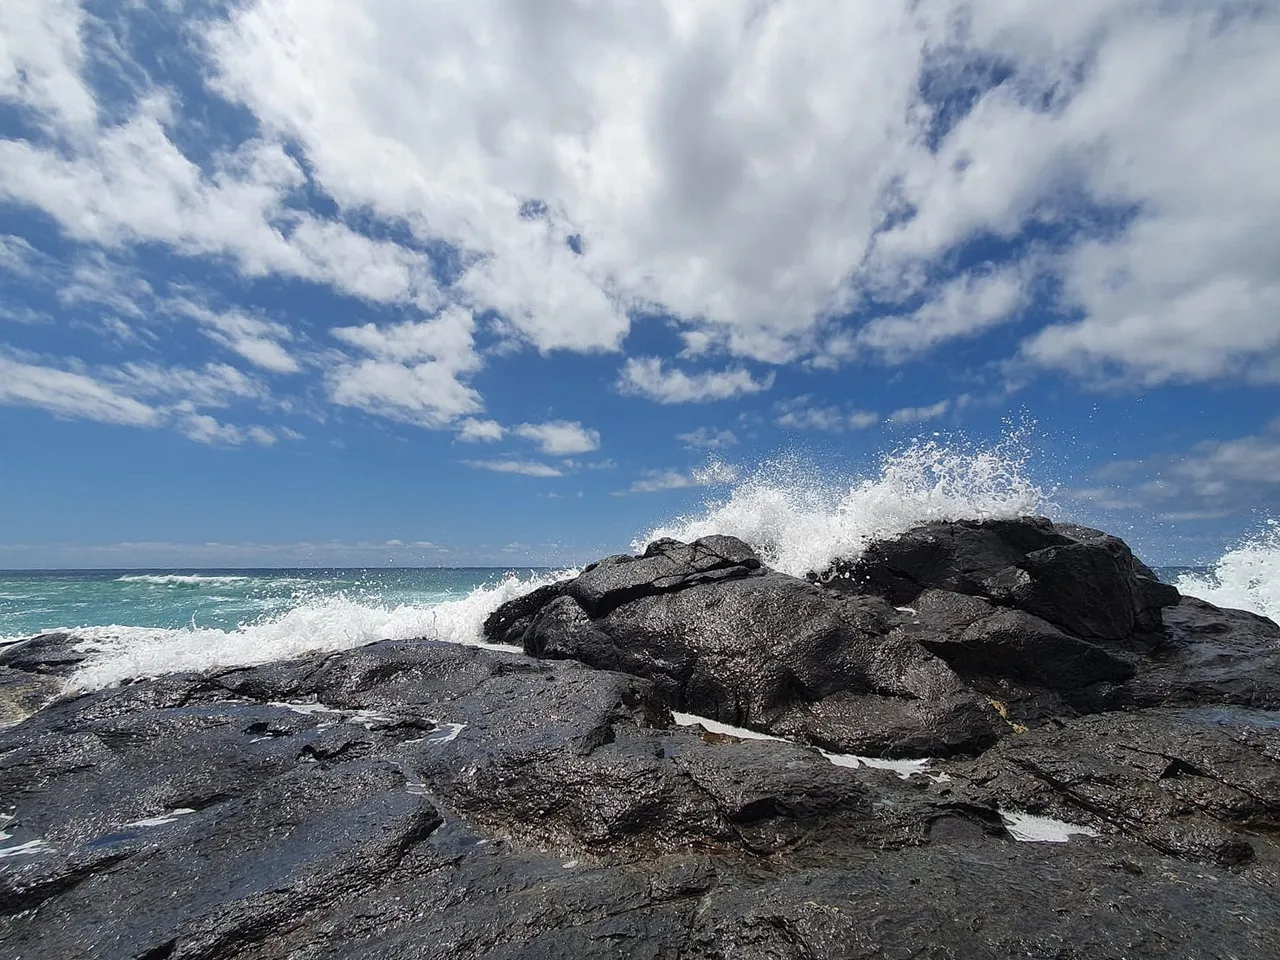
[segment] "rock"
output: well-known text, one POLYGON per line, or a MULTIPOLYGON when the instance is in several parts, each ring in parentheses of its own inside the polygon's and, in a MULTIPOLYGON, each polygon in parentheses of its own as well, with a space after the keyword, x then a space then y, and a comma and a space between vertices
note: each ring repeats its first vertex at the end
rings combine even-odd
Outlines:
MULTIPOLYGON (((599 669, 617 670, 652 681, 667 706, 731 724, 778 732, 837 751, 893 756, 943 754, 978 749, 992 741, 1002 728, 990 709, 948 667, 918 644, 902 643, 887 633, 901 615, 876 598, 842 599, 802 580, 764 569, 741 542, 723 536, 687 545, 659 541, 640 558, 611 558, 568 583, 533 616, 499 610, 490 624, 516 623, 527 653, 538 657, 577 660, 599 669)), ((512 642, 514 630, 490 635, 496 640, 512 642)))
POLYGON ((1127 702, 1136 705, 1232 705, 1280 710, 1280 627, 1265 617, 1239 610, 1224 610, 1197 598, 1184 597, 1177 606, 1163 609, 1164 641, 1141 662, 1141 671, 1126 689, 1127 702))
MULTIPOLYGON (((1156 710, 1137 713, 1112 713, 1066 720, 1002 742, 957 776, 981 786, 972 792, 973 799, 1044 813, 1106 832, 1140 838, 1151 847, 1170 854, 1231 865, 1254 859, 1255 827, 1280 822, 1280 723, 1266 717, 1251 735, 1242 735, 1256 720, 1247 713, 1202 713, 1156 710)), ((1264 828, 1265 844, 1270 844, 1270 826, 1264 828)))
POLYGON ((0 666, 30 674, 64 677, 69 676, 89 655, 74 648, 79 644, 79 640, 64 632, 41 635, 0 646, 0 666))
POLYGON ((1157 711, 1111 730, 1073 725, 1006 740, 977 760, 934 763, 949 781, 834 765, 807 748, 673 728, 652 683, 625 674, 429 642, 384 642, 361 649, 250 668, 170 676, 57 702, 0 736, 0 793, 11 806, 0 851, 0 941, 9 955, 69 958, 446 958, 879 956, 883 955, 1052 956, 1067 942, 1076 958, 1128 956, 1272 956, 1277 945, 1275 878, 1273 734, 1193 728, 1157 711), (1003 827, 999 810, 1020 802, 1094 826, 1101 836, 1048 845, 1015 843, 1003 827), (1091 781, 1072 762, 1106 764, 1091 781), (1177 825, 1179 799, 1197 812, 1177 825))
POLYGON ((896 538, 871 544, 860 558, 853 561, 837 560, 830 569, 813 574, 815 580, 848 592, 879 595, 895 605, 911 604, 928 587, 966 594, 985 595, 985 581, 1015 565, 1030 553, 1050 547, 1076 543, 1045 518, 1025 518, 1017 520, 960 521, 923 524, 896 538))
MULTIPOLYGON (((1277 957, 1280 943, 1280 627, 1266 619, 1182 597, 1154 580, 1121 542, 1096 531, 1033 520, 929 525, 884 545, 815 584, 766 569, 741 540, 659 541, 638 557, 614 557, 502 607, 485 624, 489 638, 521 647, 528 655, 406 640, 252 667, 167 676, 53 701, 0 733, 0 943, 6 956, 214 960, 622 957, 762 960, 779 957, 1277 957), (719 732, 676 724, 670 707, 769 733, 719 732), (879 769, 848 753, 934 757, 912 768, 879 769), (1035 832, 1063 843, 1016 843, 1035 832)), ((15 717, 45 700, 79 664, 72 636, 0 649, 0 690, 15 717)))
POLYGON ((55 678, 21 671, 6 667, 0 667, 0 727, 11 725, 27 718, 60 695, 63 684, 55 678))
POLYGON ((1025 681, 1057 691, 1070 690, 1102 683, 1123 683, 1135 674, 1134 666, 1100 646, 1069 635, 1043 620, 1021 610, 997 608, 974 598, 930 590, 919 599, 920 620, 916 624, 899 628, 899 632, 939 656, 964 677, 1007 677, 1025 681), (953 618, 952 610, 963 603, 967 608, 962 615, 953 618))
POLYGON ((926 588, 989 598, 999 604, 1018 608, 1084 640, 1127 642, 1136 631, 1159 632, 1161 608, 1178 603, 1177 590, 1157 582, 1120 539, 1072 524, 1060 529, 1043 517, 1017 520, 967 521, 927 524, 889 541, 874 544, 854 562, 840 561, 813 578, 843 591, 881 595, 894 604, 912 604, 926 588))
POLYGON ((58 698, 63 693, 64 682, 87 657, 87 653, 75 649, 80 640, 65 633, 50 633, 0 646, 0 727, 17 723, 58 698))

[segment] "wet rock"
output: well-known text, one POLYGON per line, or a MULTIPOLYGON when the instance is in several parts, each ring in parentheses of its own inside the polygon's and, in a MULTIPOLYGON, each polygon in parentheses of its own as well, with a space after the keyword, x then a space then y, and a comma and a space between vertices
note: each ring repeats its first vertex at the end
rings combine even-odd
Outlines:
MULTIPOLYGON (((816 584, 768 570, 741 540, 659 541, 638 557, 614 557, 502 607, 486 623, 489 638, 520 646, 529 656, 407 640, 271 664, 163 677, 54 701, 0 732, 0 953, 19 957, 272 960, 596 957, 769 958, 786 957, 1276 957, 1280 947, 1280 628, 1269 620, 1184 598, 1154 580, 1121 542, 1096 531, 1034 520, 930 525, 883 545, 816 584), (915 770, 875 769, 851 754, 935 757, 915 770), (770 733, 708 731, 670 707, 770 733), (1023 844, 1015 835, 1067 841, 1023 844)), ((0 651, 0 690, 38 705, 79 664, 73 636, 0 651)))
MULTIPOLYGON (((686 546, 662 541, 640 558, 614 558, 582 574, 527 621, 522 637, 526 651, 537 657, 577 660, 596 668, 620 671, 652 681, 667 706, 733 724, 773 731, 836 750, 889 755, 945 754, 981 748, 1000 733, 996 720, 984 703, 943 663, 918 644, 900 642, 887 632, 902 616, 876 597, 841 599, 799 579, 763 569, 738 540, 713 538, 686 546)), ((494 638, 511 642, 507 632, 494 638)))
POLYGON ((1127 702, 1143 705, 1201 705, 1224 704, 1280 710, 1280 627, 1267 618, 1244 611, 1222 609, 1197 598, 1185 597, 1175 606, 1163 609, 1164 641, 1143 658, 1138 676, 1126 687, 1127 702))
POLYGON ((388 642, 353 651, 258 667, 165 677, 58 702, 0 736, 0 790, 7 817, 0 861, 0 946, 11 956, 194 958, 651 957, 839 957, 948 950, 968 956, 1051 955, 1070 942, 1075 957, 1133 956, 1272 956, 1277 945, 1273 829, 1276 790, 1273 734, 1258 726, 1223 733, 1154 713, 1147 724, 1109 731, 1083 726, 1006 740, 977 761, 934 762, 944 780, 832 764, 810 748, 673 727, 652 683, 626 674, 434 643, 388 642), (1101 837, 1048 845, 1015 843, 997 811, 1017 803, 1097 826, 1101 837), (1195 810, 1183 825, 1178 803, 1195 810))
POLYGON ((16 724, 63 694, 64 682, 89 655, 76 649, 80 641, 66 633, 51 633, 0 645, 0 726, 16 724))
POLYGON ((0 666, 31 674, 64 677, 68 676, 89 657, 88 653, 75 649, 81 642, 68 633, 59 632, 41 635, 0 646, 0 666))

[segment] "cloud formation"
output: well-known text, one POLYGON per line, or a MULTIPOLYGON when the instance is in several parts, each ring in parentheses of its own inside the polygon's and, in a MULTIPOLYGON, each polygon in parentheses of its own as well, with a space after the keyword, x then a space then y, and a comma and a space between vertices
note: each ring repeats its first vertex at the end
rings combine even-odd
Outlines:
MULTIPOLYGON (((1280 381, 1280 187, 1273 171, 1280 145, 1280 7, 1228 0, 1197 4, 1088 0, 1054 7, 989 0, 890 0, 875 4, 675 0, 613 7, 504 0, 256 0, 211 8, 189 24, 181 77, 144 67, 130 16, 176 17, 176 7, 129 5, 111 14, 75 0, 9 0, 0 11, 0 99, 18 124, 0 139, 0 203, 42 216, 75 251, 63 302, 103 304, 102 330, 127 343, 157 308, 186 313, 211 342, 267 377, 315 373, 333 404, 475 440, 496 437, 477 378, 493 355, 622 352, 639 316, 662 318, 685 344, 678 360, 650 349, 621 361, 620 391, 666 404, 727 400, 771 389, 775 364, 907 363, 1001 328, 1021 368, 1060 370, 1089 382, 1280 381), (373 323, 335 321, 329 335, 237 305, 213 309, 169 291, 114 283, 111 263, 143 250, 232 272, 242 282, 302 283, 384 313, 373 323), (209 106, 245 122, 208 130, 209 106)), ((76 371, 68 356, 59 361, 64 401, 24 379, 6 387, 3 401, 146 426, 145 404, 76 371)), ((0 241, 0 268, 13 276, 52 269, 29 237, 0 241)), ((806 429, 857 428, 870 413, 824 416, 781 413, 806 429)), ((585 439, 546 439, 512 427, 547 453, 586 452, 585 439)), ((32 309, 10 319, 44 322, 32 309)))
POLYGON ((632 358, 627 362, 619 376, 618 387, 622 393, 640 396, 664 404, 709 402, 758 393, 770 389, 775 381, 772 372, 757 380, 747 371, 740 368, 692 373, 679 369, 666 369, 662 359, 657 357, 632 358))

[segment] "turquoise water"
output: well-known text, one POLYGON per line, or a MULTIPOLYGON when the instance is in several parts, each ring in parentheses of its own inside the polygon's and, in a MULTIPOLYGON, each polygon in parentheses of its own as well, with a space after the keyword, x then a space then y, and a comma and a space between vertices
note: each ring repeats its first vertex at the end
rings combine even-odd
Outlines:
MULTIPOLYGON (((114 626, 147 628, 231 630, 275 619, 294 609, 341 599, 358 605, 375 607, 429 606, 466 597, 479 587, 496 584, 509 572, 492 568, 433 568, 427 569, 113 570, 0 572, 0 638, 21 637, 55 629, 114 626)), ((514 573, 529 577, 537 571, 521 570, 514 573)))

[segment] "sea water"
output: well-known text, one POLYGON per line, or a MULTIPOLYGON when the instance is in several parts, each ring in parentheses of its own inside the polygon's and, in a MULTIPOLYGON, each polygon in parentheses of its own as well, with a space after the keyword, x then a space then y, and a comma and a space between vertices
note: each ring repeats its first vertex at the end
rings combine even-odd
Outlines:
MULTIPOLYGON (((0 644, 49 630, 73 631, 90 657, 70 680, 72 688, 89 689, 168 672, 260 663, 315 652, 345 649, 383 639, 433 638, 453 643, 485 645, 482 629, 485 618, 504 602, 576 571, 566 570, 433 569, 56 571, 0 573, 0 644)), ((770 565, 797 576, 824 567, 837 556, 856 556, 876 539, 891 537, 925 521, 1057 513, 1049 494, 1027 478, 1027 445, 1017 433, 989 448, 922 440, 887 455, 864 474, 833 480, 793 459, 783 459, 743 479, 722 498, 706 504, 699 512, 642 530, 631 546, 636 550, 662 535, 687 540, 715 532, 738 536, 750 543, 770 565)), ((1162 572, 1185 593, 1277 618, 1280 614, 1280 529, 1273 527, 1233 548, 1212 568, 1162 572)))

